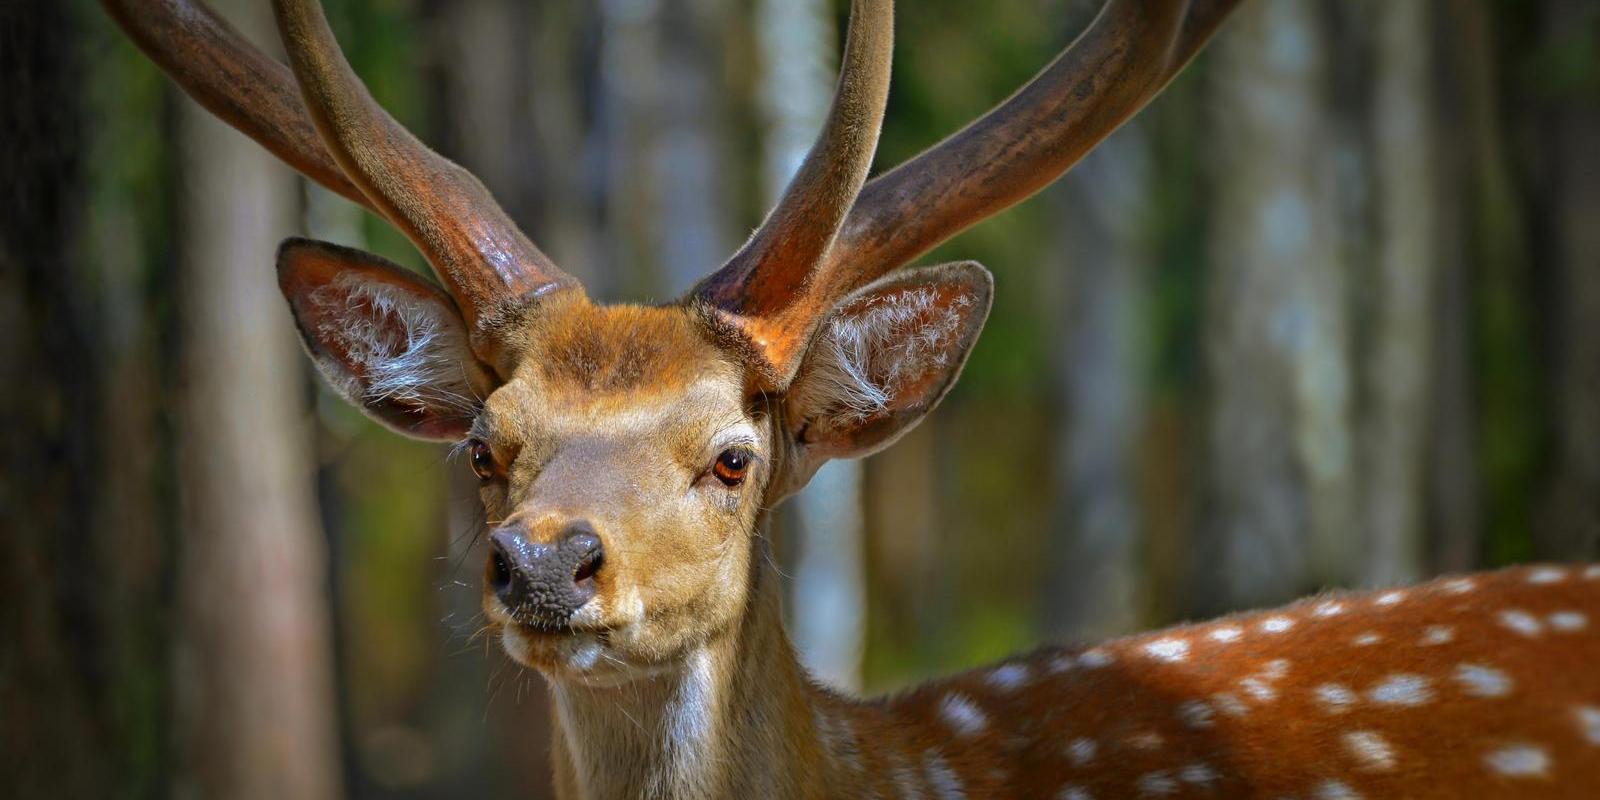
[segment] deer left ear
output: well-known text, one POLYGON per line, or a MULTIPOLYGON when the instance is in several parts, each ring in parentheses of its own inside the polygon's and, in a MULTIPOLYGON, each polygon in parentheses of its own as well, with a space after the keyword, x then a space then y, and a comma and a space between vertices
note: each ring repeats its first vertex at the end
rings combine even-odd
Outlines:
POLYGON ((801 486, 826 459, 866 456, 890 445, 932 410, 955 382, 981 330, 991 305, 993 280, 987 270, 973 262, 959 262, 894 273, 853 293, 833 309, 816 330, 788 393, 786 415, 802 459, 795 476, 801 486))
POLYGON ((450 441, 465 436, 485 397, 494 387, 490 372, 470 350, 465 324, 453 301, 442 291, 419 276, 374 255, 326 243, 296 238, 285 241, 278 253, 279 284, 290 306, 307 349, 334 390, 380 423, 403 434, 425 440, 450 441))

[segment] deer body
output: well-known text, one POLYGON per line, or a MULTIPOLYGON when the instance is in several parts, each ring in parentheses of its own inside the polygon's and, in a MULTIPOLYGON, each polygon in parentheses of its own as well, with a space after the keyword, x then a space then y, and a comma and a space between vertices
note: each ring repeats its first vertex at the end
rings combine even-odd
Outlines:
POLYGON ((874 701, 843 698, 808 680, 786 636, 762 518, 829 459, 865 456, 889 445, 933 409, 956 379, 989 311, 992 279, 977 263, 901 268, 949 236, 1041 188, 1152 97, 1205 42, 1238 0, 1112 0, 1073 46, 996 109, 901 167, 866 182, 887 96, 893 39, 889 0, 854 0, 834 104, 816 144, 777 206, 746 245, 679 302, 658 306, 599 305, 516 228, 475 178, 417 141, 377 105, 345 61, 315 0, 273 0, 288 67, 268 58, 192 0, 102 0, 131 36, 196 99, 315 180, 385 217, 424 253, 443 287, 360 251, 295 238, 279 248, 277 274, 309 353, 332 388, 381 424, 413 437, 458 443, 478 478, 488 519, 483 610, 511 658, 545 676, 555 701, 555 780, 564 798, 862 797, 866 798, 1266 796, 1324 800, 1363 797, 1600 797, 1600 568, 1522 568, 1375 594, 1322 597, 1283 609, 1074 649, 1050 649, 874 701))
POLYGON ((1048 648, 879 699, 848 699, 808 680, 781 631, 775 575, 764 559, 756 563, 758 598, 731 638, 708 645, 696 665, 641 685, 598 689, 554 685, 558 783, 564 798, 620 797, 1105 798, 1143 797, 1448 798, 1592 797, 1600 782, 1600 629, 1600 566, 1535 566, 1441 579, 1411 588, 1318 596, 1274 611, 1248 613, 1082 647, 1048 648))

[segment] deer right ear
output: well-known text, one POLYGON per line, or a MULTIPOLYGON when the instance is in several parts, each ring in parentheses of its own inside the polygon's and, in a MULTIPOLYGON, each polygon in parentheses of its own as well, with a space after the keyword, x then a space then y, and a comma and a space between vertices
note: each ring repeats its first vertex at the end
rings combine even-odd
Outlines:
POLYGON ((925 417, 954 384, 988 315, 992 293, 992 276, 975 262, 960 262, 892 273, 842 300, 821 323, 813 337, 787 395, 787 416, 800 457, 786 490, 798 490, 827 459, 861 457, 886 447, 925 417))
POLYGON ((324 377, 341 396, 387 427, 414 438, 451 442, 465 436, 493 383, 490 372, 471 352, 463 318, 448 296, 426 280, 382 258, 357 250, 294 237, 280 246, 277 263, 280 287, 290 305, 305 346, 324 377))

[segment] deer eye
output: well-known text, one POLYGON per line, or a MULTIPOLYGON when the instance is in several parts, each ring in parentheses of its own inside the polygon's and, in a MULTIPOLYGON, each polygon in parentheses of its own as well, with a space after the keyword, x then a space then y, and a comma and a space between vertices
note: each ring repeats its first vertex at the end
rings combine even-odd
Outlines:
POLYGON ((713 474, 726 486, 733 487, 743 482, 748 472, 752 457, 748 450, 736 447, 723 451, 717 458, 712 467, 713 474))
POLYGON ((486 482, 496 477, 496 466, 491 449, 486 443, 480 440, 474 439, 468 444, 469 461, 473 471, 480 480, 486 482))

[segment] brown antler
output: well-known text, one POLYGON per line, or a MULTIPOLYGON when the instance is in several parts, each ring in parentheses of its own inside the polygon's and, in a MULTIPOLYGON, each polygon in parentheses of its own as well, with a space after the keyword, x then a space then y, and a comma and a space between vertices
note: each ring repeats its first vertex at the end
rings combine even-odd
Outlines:
POLYGON ((863 187, 822 270, 829 280, 817 289, 838 296, 906 263, 976 223, 1028 197, 1048 185, 1160 92, 1200 49, 1240 0, 1110 0, 1086 31, 1071 46, 1014 95, 960 131, 863 187))
POLYGON ((869 170, 878 139, 887 98, 893 46, 893 3, 889 0, 854 0, 837 87, 828 117, 812 149, 771 214, 753 236, 725 265, 706 279, 690 294, 731 315, 733 324, 740 327, 767 360, 777 384, 788 382, 796 357, 817 318, 828 309, 819 306, 812 284, 869 170))
MULTIPOLYGON (((1085 33, 1016 94, 951 137, 859 189, 855 182, 820 185, 797 178, 784 202, 801 193, 815 216, 807 233, 817 234, 792 254, 781 252, 793 228, 778 211, 734 259, 700 286, 696 295, 727 311, 769 361, 776 384, 785 383, 815 321, 841 296, 908 262, 975 223, 1022 200, 1049 184, 1158 93, 1198 51, 1239 0, 1110 0, 1085 33), (835 227, 837 204, 854 202, 847 216, 835 227)), ((810 159, 831 148, 829 136, 843 136, 848 144, 875 141, 878 116, 858 118, 872 131, 836 124, 840 99, 810 159)), ((853 82, 886 79, 889 67, 851 72, 848 60, 840 78, 840 98, 853 82)))
POLYGON ((274 0, 280 33, 310 116, 336 162, 381 212, 419 247, 461 307, 475 338, 493 329, 506 308, 558 288, 576 285, 516 228, 480 182, 464 169, 427 148, 375 102, 339 50, 319 4, 313 0, 274 0))
POLYGON ((461 168, 427 148, 377 105, 341 55, 318 5, 304 2, 275 3, 280 27, 294 71, 265 55, 207 8, 190 0, 101 0, 111 16, 150 57, 199 103, 317 182, 379 213, 405 233, 424 253, 466 317, 478 347, 505 309, 556 288, 577 285, 516 229, 480 182, 461 168))
POLYGON ((208 8, 186 0, 102 0, 104 7, 135 44, 199 104, 308 177, 351 200, 376 211, 371 201, 348 179, 321 142, 303 106, 292 74, 287 67, 263 53, 208 8))

